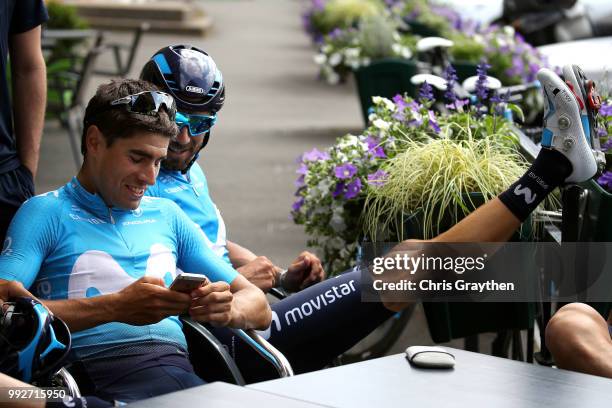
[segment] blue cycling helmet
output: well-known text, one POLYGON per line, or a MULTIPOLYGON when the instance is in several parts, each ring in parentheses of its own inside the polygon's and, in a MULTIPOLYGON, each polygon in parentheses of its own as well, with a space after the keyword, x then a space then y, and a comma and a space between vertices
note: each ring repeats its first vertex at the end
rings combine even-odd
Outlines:
POLYGON ((2 305, 2 314, 0 318, 0 372, 25 382, 43 386, 50 384, 51 378, 62 366, 71 348, 71 338, 69 330, 64 322, 50 313, 41 303, 34 299, 25 297, 19 297, 2 305))
POLYGON ((221 72, 212 58, 205 51, 190 45, 171 45, 163 48, 156 52, 143 68, 140 75, 141 79, 151 82, 162 90, 171 94, 175 99, 178 110, 218 112, 222 108, 225 98, 225 86, 221 72))

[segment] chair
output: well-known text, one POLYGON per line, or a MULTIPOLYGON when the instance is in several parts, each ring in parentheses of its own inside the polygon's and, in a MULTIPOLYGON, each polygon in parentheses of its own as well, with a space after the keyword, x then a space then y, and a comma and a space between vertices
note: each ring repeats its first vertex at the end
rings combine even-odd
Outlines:
MULTIPOLYGON (((197 375, 207 382, 222 381, 238 385, 245 385, 246 383, 242 374, 226 348, 209 330, 206 326, 188 317, 180 317, 183 324, 183 330, 187 340, 191 362, 197 375), (204 365, 199 363, 205 361, 204 365)), ((280 377, 293 376, 293 371, 289 362, 279 351, 260 336, 254 330, 247 330, 231 329, 237 336, 251 347, 265 360, 275 368, 280 377)))
POLYGON ((116 68, 115 70, 96 70, 94 73, 98 75, 126 77, 130 71, 133 65, 136 53, 143 35, 146 32, 150 29, 150 24, 147 22, 142 22, 134 31, 131 43, 127 44, 117 43, 118 42, 104 44, 104 51, 111 50, 113 54, 116 68))
POLYGON ((398 94, 407 93, 412 96, 416 95, 417 89, 411 82, 411 77, 418 73, 417 64, 413 61, 401 59, 383 59, 361 68, 355 71, 354 73, 361 104, 362 113, 366 127, 368 122, 368 112, 372 104, 372 97, 377 96, 391 98, 398 94))

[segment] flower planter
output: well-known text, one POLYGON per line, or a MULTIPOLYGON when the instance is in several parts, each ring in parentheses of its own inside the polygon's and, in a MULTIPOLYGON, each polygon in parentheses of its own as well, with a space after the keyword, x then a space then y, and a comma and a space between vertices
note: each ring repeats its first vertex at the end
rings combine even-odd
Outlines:
POLYGON ((390 99, 397 94, 407 93, 412 96, 416 95, 417 89, 409 80, 418 73, 417 66, 415 62, 409 60, 394 58, 377 60, 367 66, 357 69, 354 73, 359 95, 361 105, 362 113, 366 127, 368 122, 368 112, 372 104, 372 96, 378 96, 385 97, 390 99))
POLYGON ((608 242, 612 241, 612 194, 603 189, 596 181, 591 180, 580 185, 587 190, 589 195, 581 232, 580 241, 591 242, 608 242))
MULTIPOLYGON (((520 330, 533 328, 533 324, 535 317, 535 304, 531 303, 505 302, 488 302, 484 303, 474 302, 424 302, 424 308, 431 336, 435 343, 446 342, 450 340, 487 332, 495 332, 505 330, 520 330)), ((419 213, 407 218, 404 223, 404 239, 423 239, 423 228, 419 213)), ((483 195, 479 193, 471 193, 469 198, 464 198, 465 206, 476 208, 485 202, 483 195)), ((512 239, 514 241, 527 240, 531 233, 531 225, 528 219, 519 233, 515 233, 512 239)), ((438 233, 443 232, 454 225, 453 218, 449 215, 444 215, 438 233)))
POLYGON ((409 32, 415 35, 423 37, 438 37, 442 35, 438 30, 431 27, 422 23, 415 21, 407 21, 408 27, 409 25, 410 30, 409 32))

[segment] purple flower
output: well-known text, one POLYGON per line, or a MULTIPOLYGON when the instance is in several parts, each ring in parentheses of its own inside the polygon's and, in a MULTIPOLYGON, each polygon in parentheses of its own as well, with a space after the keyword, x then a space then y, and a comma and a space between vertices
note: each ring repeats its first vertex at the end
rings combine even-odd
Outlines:
POLYGON ((353 165, 349 163, 348 163, 335 167, 335 176, 339 179, 348 179, 354 176, 357 172, 357 168, 353 165))
POLYGON ((483 60, 477 67, 477 72, 478 78, 475 85, 476 87, 476 92, 479 102, 480 103, 484 102, 487 98, 488 94, 488 90, 486 86, 487 78, 487 71, 492 67, 483 60))
POLYGON ((308 167, 305 163, 301 163, 296 172, 298 174, 304 175, 308 173, 308 167))
POLYGON ((501 95, 497 92, 493 92, 493 93, 490 99, 491 103, 494 108, 495 113, 501 116, 503 116, 506 105, 510 97, 510 93, 509 91, 501 95))
POLYGON ((336 186, 336 187, 333 193, 332 194, 333 198, 336 198, 343 194, 345 188, 345 184, 343 182, 339 182, 336 186))
POLYGON ((370 135, 368 135, 364 140, 364 142, 368 145, 368 149, 371 150, 377 146, 379 145, 380 141, 376 138, 370 135))
POLYGON ((392 118, 400 122, 403 122, 405 119, 405 114, 402 112, 397 112, 393 114, 392 113, 392 118))
POLYGON ((422 115, 421 117, 420 115, 411 121, 407 123, 409 124, 407 125, 414 127, 420 127, 423 123, 422 115))
POLYGON ((606 151, 612 148, 612 138, 609 138, 601 147, 602 151, 606 151))
POLYGON ((364 140, 368 147, 368 151, 373 157, 384 158, 386 157, 385 151, 381 145, 379 140, 371 136, 369 136, 364 140))
MULTIPOLYGON (((597 127, 596 129, 596 133, 599 138, 605 137, 608 136, 608 133, 606 128, 604 127, 597 127)), ((605 143, 609 143, 611 141, 609 140, 605 143)), ((612 147, 612 144, 611 145, 612 147)), ((603 149, 603 146, 602 147, 603 149)))
POLYGON ((445 106, 449 109, 453 110, 457 110, 463 107, 464 106, 469 104, 469 100, 467 99, 462 99, 464 100, 457 99, 452 104, 448 104, 445 106))
POLYGON ((427 101, 432 101, 434 98, 433 94, 433 90, 430 84, 428 84, 426 80, 421 86, 419 92, 419 99, 427 101))
POLYGON ((367 178, 367 183, 372 186, 377 187, 379 187, 385 184, 387 179, 388 175, 384 170, 380 169, 373 173, 368 175, 367 178))
POLYGON ((294 212, 298 212, 303 205, 304 203, 304 199, 305 198, 301 197, 299 199, 292 204, 292 209, 294 212))
POLYGON ((527 82, 531 82, 535 81, 537 72, 541 69, 540 65, 532 62, 533 63, 529 63, 528 68, 529 66, 529 71, 527 75, 527 82))
POLYGON ((343 31, 339 28, 335 28, 328 34, 328 38, 331 40, 335 40, 339 38, 343 35, 343 31))
POLYGON ((456 72, 453 66, 449 64, 446 68, 444 72, 444 77, 447 83, 447 88, 444 94, 445 99, 450 103, 454 102, 457 98, 457 97, 454 91, 454 86, 458 79, 456 72))
POLYGON ((304 186, 305 186, 305 181, 304 183, 305 177, 306 176, 302 175, 294 182, 295 187, 299 189, 300 188, 304 186))
POLYGON ((604 171, 602 175, 597 179, 597 181, 600 185, 609 189, 612 189, 612 172, 608 171, 604 171))
POLYGON ((351 199, 357 196, 361 190, 362 186, 362 184, 360 178, 356 178, 351 182, 347 185, 346 192, 344 197, 347 199, 351 199))
POLYGON ((429 119, 429 124, 436 133, 439 133, 441 130, 436 120, 434 112, 431 110, 428 111, 429 119))
POLYGON ((599 111, 599 115, 600 115, 603 117, 607 117, 612 116, 612 104, 604 103, 603 103, 599 111))
POLYGON ((312 2, 311 2, 313 10, 320 11, 321 11, 324 9, 326 1, 322 0, 312 0, 312 2))
POLYGON ((402 95, 398 94, 392 98, 393 101, 396 105, 398 109, 398 110, 403 111, 408 105, 405 101, 402 95))
POLYGON ((311 161, 326 160, 330 159, 330 155, 326 152, 322 152, 315 148, 314 149, 310 151, 303 154, 302 159, 304 161, 311 161))

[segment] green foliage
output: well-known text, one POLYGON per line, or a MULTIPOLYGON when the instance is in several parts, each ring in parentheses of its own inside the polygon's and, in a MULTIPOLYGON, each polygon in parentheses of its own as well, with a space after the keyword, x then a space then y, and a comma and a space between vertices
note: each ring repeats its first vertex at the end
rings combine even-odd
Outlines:
POLYGON ((450 53, 454 60, 461 61, 466 61, 478 63, 482 60, 485 54, 485 48, 484 44, 478 43, 471 38, 458 33, 456 33, 450 38, 454 43, 453 47, 450 48, 450 53))
POLYGON ((337 28, 341 29, 356 26, 361 19, 377 15, 383 12, 384 8, 383 4, 377 0, 332 0, 325 4, 324 9, 320 12, 314 13, 312 17, 312 24, 321 33, 326 34, 337 28))
MULTIPOLYGON (((381 187, 369 189, 365 209, 365 232, 374 240, 381 236, 386 239, 392 231, 398 236, 390 239, 403 239, 403 219, 406 215, 422 213, 424 234, 428 239, 438 234, 441 223, 449 213, 454 224, 461 215, 469 213, 473 207, 468 201, 469 193, 481 192, 486 199, 494 198, 525 172, 527 165, 515 149, 502 142, 500 135, 493 134, 482 139, 470 138, 462 140, 452 140, 448 132, 451 127, 461 127, 460 123, 451 123, 443 131, 443 137, 428 142, 418 141, 407 141, 405 150, 383 164, 382 168, 388 175, 386 183, 381 187)), ((471 130, 464 128, 461 133, 469 134, 471 130)))
POLYGON ((88 28, 87 22, 78 16, 76 8, 72 6, 61 3, 57 1, 50 1, 46 3, 49 16, 49 20, 46 25, 48 28, 59 29, 84 29, 88 28))
MULTIPOLYGON (((49 1, 47 4, 49 19, 46 24, 46 28, 68 30, 72 29, 77 30, 90 28, 87 22, 78 16, 76 8, 56 1, 49 1)), ((84 40, 80 39, 65 39, 57 42, 47 60, 48 66, 52 66, 54 62, 68 56, 72 55, 75 48, 82 44, 84 40)))
POLYGON ((383 58, 393 55, 393 45, 395 42, 395 36, 396 28, 390 20, 380 15, 375 15, 363 19, 361 23, 359 34, 359 40, 364 54, 372 58, 383 58))

